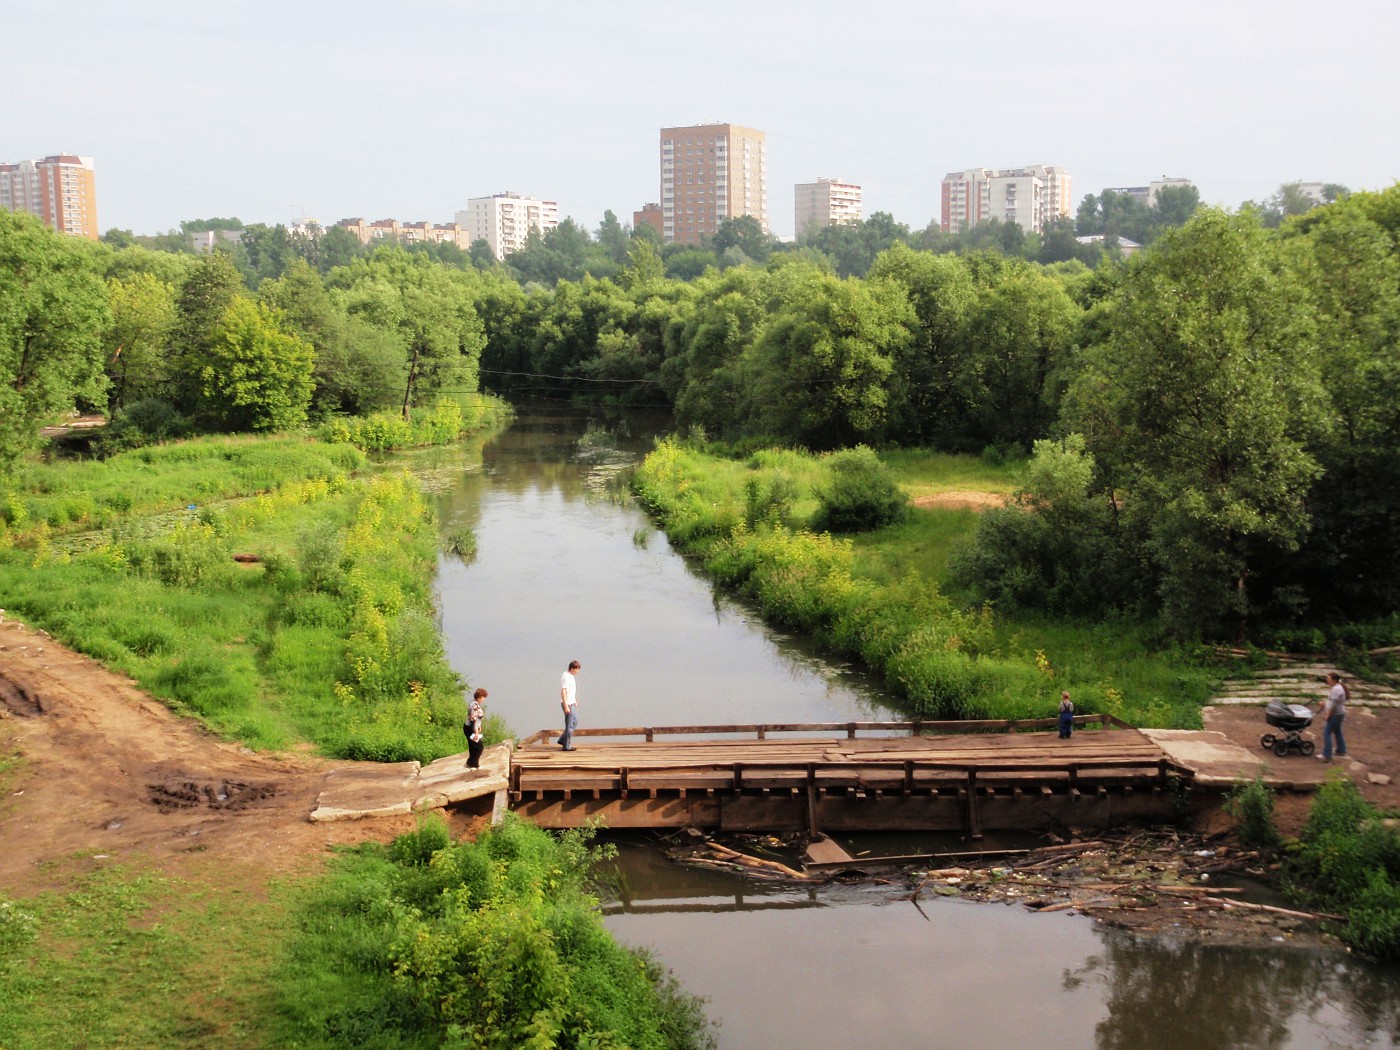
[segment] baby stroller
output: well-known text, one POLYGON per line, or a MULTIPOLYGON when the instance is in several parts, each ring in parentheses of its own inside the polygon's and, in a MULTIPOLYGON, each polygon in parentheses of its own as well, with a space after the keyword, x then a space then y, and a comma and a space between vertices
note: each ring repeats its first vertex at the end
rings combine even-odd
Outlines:
POLYGON ((1301 731, 1311 724, 1314 713, 1306 706, 1288 704, 1280 700, 1271 700, 1266 707, 1265 716, 1268 724, 1283 731, 1280 735, 1266 733, 1261 736, 1260 743, 1265 750, 1272 749, 1277 756, 1285 757, 1291 749, 1296 749, 1306 756, 1312 754, 1315 748, 1314 742, 1301 736, 1301 731))

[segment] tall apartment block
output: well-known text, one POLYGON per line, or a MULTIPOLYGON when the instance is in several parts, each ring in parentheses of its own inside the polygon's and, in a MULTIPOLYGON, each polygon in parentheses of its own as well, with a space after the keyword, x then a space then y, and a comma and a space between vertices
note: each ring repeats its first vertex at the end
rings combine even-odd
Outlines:
POLYGON ((863 217, 862 188, 858 185, 843 182, 838 179, 819 178, 816 183, 795 184, 795 233, 800 238, 812 229, 833 225, 859 223, 863 217))
POLYGON ((1065 168, 1049 165, 1035 165, 1019 168, 998 170, 981 168, 949 173, 941 182, 941 229, 948 233, 960 233, 980 222, 995 218, 1005 223, 1016 222, 1024 231, 1040 233, 1048 219, 1072 215, 1071 178, 1065 168))
POLYGON ((37 215, 50 227, 62 233, 97 241, 99 234, 96 205, 94 165, 91 157, 62 154, 49 156, 36 161, 26 160, 15 163, 0 163, 0 206, 12 211, 24 211, 37 215))
POLYGON ((697 244, 716 233, 724 219, 746 215, 754 217, 765 232, 769 230, 767 210, 765 134, 760 131, 725 123, 660 129, 660 151, 662 234, 664 243, 697 244))
POLYGON ((504 192, 488 197, 470 199, 466 210, 455 213, 456 222, 467 231, 469 243, 479 239, 487 240, 497 259, 504 259, 506 255, 523 248, 531 230, 536 230, 542 235, 558 227, 558 207, 556 202, 545 201, 511 192, 504 192))

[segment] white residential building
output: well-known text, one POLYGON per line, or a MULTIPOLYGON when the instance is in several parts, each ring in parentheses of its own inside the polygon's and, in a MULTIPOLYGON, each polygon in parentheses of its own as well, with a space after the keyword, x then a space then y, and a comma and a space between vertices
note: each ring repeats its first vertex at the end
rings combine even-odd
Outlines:
POLYGON ((511 192, 504 192, 488 197, 469 199, 467 210, 456 212, 455 221, 465 231, 469 244, 479 239, 487 241, 497 259, 504 259, 507 255, 524 247, 530 231, 537 230, 541 236, 558 227, 558 207, 556 202, 545 201, 511 192))
POLYGON ((941 227, 944 232, 961 233, 980 222, 995 218, 1005 223, 1016 222, 1024 231, 1039 233, 1050 218, 1072 215, 1071 177, 1064 167, 1049 165, 1035 165, 1012 169, 992 169, 980 168, 950 173, 943 179, 941 189, 941 227))
POLYGON ((800 239, 811 228, 819 228, 831 225, 859 223, 863 217, 862 188, 858 185, 843 182, 838 179, 819 178, 816 183, 795 184, 795 232, 800 239))

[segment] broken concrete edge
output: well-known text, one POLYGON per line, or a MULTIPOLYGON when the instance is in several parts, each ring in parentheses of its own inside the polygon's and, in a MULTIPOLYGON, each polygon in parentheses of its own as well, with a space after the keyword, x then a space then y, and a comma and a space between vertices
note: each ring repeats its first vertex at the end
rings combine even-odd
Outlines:
POLYGON ((346 809, 335 807, 318 806, 310 815, 310 821, 318 823, 355 819, 385 817, 407 815, 411 812, 409 803, 406 799, 399 802, 372 809, 346 809))

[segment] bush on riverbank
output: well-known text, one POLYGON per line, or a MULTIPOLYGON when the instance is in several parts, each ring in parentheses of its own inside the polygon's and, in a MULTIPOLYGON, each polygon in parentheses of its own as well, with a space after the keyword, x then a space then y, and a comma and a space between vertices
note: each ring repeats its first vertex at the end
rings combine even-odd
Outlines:
MULTIPOLYGON (((919 510, 908 520, 848 540, 810 531, 832 458, 789 451, 758 452, 743 462, 721 459, 667 440, 658 446, 637 470, 633 485, 641 501, 658 517, 674 543, 699 560, 720 585, 751 598, 768 620, 811 635, 836 654, 860 660, 880 673, 916 718, 1049 717, 1063 688, 1073 690, 1079 710, 1109 713, 1138 723, 1179 728, 1199 726, 1199 706, 1209 696, 1208 674, 1177 651, 1153 653, 1142 630, 1131 623, 1083 624, 1028 618, 1007 621, 983 606, 963 607, 938 587, 954 536, 975 526, 976 516, 961 511, 919 510)), ((896 456, 900 476, 916 475, 924 488, 930 485, 928 472, 906 452, 896 456)), ((968 485, 971 456, 958 464, 957 485, 968 485)), ((1000 464, 989 466, 996 484, 1005 484, 1000 464)))
POLYGON ((445 658, 433 613, 431 584, 439 546, 430 506, 408 476, 354 477, 363 455, 349 446, 269 439, 265 443, 211 439, 129 454, 103 463, 52 464, 37 475, 47 491, 18 493, 12 500, 63 499, 75 493, 115 491, 119 480, 129 485, 138 462, 145 480, 126 511, 112 510, 105 529, 69 542, 45 529, 27 530, 0 550, 0 587, 9 610, 134 679, 144 688, 250 746, 278 748, 308 739, 329 755, 384 760, 431 759, 461 750, 462 685, 445 658), (264 487, 253 497, 153 517, 143 511, 168 507, 159 495, 196 483, 206 492, 243 493, 257 481, 264 487))
POLYGON ((713 1047, 713 1036, 699 1000, 683 993, 661 966, 645 954, 619 947, 603 926, 586 884, 601 851, 589 848, 586 835, 572 831, 556 837, 511 816, 473 843, 452 843, 443 824, 431 820, 386 848, 369 844, 339 859, 334 873, 305 898, 280 985, 288 1042, 302 1047, 451 1045, 514 1050, 518 1047, 628 1047, 638 1050, 713 1047))
POLYGON ((512 410, 508 403, 491 395, 474 394, 468 399, 443 398, 428 409, 413 409, 405 420, 401 413, 383 412, 363 417, 344 417, 334 419, 321 426, 320 435, 326 442, 346 442, 366 451, 379 452, 446 444, 457 440, 467 433, 502 424, 510 417, 512 410))
POLYGON ((1308 819, 1300 835, 1299 848, 1289 861, 1285 873, 1298 900, 1318 910, 1346 914, 1348 923, 1339 931, 1346 943, 1379 959, 1400 959, 1400 835, 1382 822, 1381 814, 1362 797, 1352 782, 1342 776, 1332 776, 1323 784, 1313 802, 1308 819))

